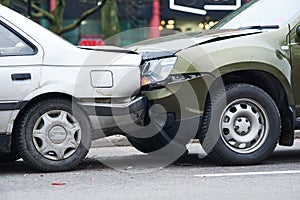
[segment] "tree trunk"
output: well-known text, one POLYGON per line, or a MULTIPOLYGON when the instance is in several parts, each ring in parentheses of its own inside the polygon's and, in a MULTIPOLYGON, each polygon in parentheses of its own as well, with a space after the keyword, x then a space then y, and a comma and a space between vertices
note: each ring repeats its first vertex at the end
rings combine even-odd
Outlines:
POLYGON ((121 33, 120 32, 120 26, 118 16, 118 9, 116 0, 107 0, 106 4, 103 7, 101 11, 102 17, 101 15, 102 25, 102 30, 104 39, 106 39, 110 38, 109 41, 109 45, 114 45, 119 46, 120 44, 120 38, 117 34, 121 33), (110 37, 115 36, 112 38, 110 37))

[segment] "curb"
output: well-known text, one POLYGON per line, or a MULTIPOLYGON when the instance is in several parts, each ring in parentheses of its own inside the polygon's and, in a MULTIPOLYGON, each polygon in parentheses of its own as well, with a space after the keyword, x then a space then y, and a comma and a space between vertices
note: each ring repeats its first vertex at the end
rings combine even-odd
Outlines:
MULTIPOLYGON (((129 142, 125 136, 121 135, 113 135, 115 136, 111 136, 99 139, 92 141, 91 149, 92 148, 110 147, 114 147, 114 146, 118 147, 127 146, 131 146, 130 142, 129 142)), ((295 131, 295 139, 300 139, 300 130, 296 130, 298 131, 295 131)), ((192 140, 192 142, 198 142, 198 140, 192 140)))
POLYGON ((91 149, 92 148, 108 147, 121 146, 131 146, 131 145, 125 136, 121 135, 113 135, 115 136, 111 136, 99 139, 92 141, 91 149))
MULTIPOLYGON (((129 142, 125 136, 121 135, 113 135, 115 136, 111 136, 99 139, 92 141, 92 143, 91 148, 95 148, 110 147, 118 147, 131 146, 130 142, 129 142)), ((196 139, 190 141, 193 143, 197 143, 200 142, 196 139)), ((300 134, 299 137, 300 139, 300 134)))
POLYGON ((296 130, 295 133, 294 137, 296 138, 294 139, 300 139, 300 131, 298 130, 296 130))

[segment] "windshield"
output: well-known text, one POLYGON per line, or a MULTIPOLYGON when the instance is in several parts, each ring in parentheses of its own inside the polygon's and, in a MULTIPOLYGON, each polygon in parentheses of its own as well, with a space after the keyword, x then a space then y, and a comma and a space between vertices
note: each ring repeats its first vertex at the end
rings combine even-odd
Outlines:
POLYGON ((293 18, 300 13, 300 0, 253 0, 246 4, 226 17, 217 24, 213 29, 234 29, 244 27, 266 26, 273 27, 279 26, 280 27, 286 24, 293 18))

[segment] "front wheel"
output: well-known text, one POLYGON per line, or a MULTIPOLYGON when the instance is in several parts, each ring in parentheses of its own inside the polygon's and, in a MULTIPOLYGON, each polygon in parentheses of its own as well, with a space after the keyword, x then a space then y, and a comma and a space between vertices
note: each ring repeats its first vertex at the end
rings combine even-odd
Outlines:
POLYGON ((87 117, 80 108, 69 100, 61 98, 51 98, 40 101, 31 106, 24 111, 18 120, 16 129, 17 139, 16 143, 18 152, 25 162, 34 169, 41 171, 61 171, 68 170, 76 166, 86 155, 89 149, 91 141, 91 129, 87 117))
POLYGON ((132 146, 136 148, 138 150, 144 153, 149 153, 157 151, 161 149, 167 145, 172 141, 172 138, 163 132, 158 132, 156 135, 149 138, 140 138, 131 136, 127 136, 128 141, 130 142, 132 146))
POLYGON ((268 156, 274 149, 278 141, 280 134, 280 114, 274 101, 266 92, 255 86, 247 84, 235 84, 226 87, 224 91, 212 95, 206 107, 202 127, 202 132, 200 135, 200 142, 207 153, 209 157, 221 164, 230 165, 255 164, 260 162, 268 156))

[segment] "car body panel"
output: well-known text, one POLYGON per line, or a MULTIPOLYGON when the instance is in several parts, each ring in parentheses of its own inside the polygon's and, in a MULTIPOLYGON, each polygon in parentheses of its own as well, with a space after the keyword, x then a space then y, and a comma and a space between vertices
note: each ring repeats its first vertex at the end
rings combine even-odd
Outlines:
MULTIPOLYGON (((87 66, 83 67, 78 67, 47 66, 43 66, 41 71, 41 75, 40 86, 30 93, 28 91, 27 96, 22 97, 24 101, 26 101, 43 94, 58 92, 59 93, 67 94, 79 99, 107 98, 129 98, 136 93, 140 86, 140 80, 134 81, 136 78, 140 76, 140 71, 137 67, 123 66, 115 66, 109 69, 113 75, 113 87, 105 88, 96 88, 92 86, 91 79, 91 71, 98 70, 98 68, 103 69, 100 67, 91 67, 87 66), (128 83, 128 78, 134 80, 128 83), (64 75, 68 72, 68 76, 64 75)), ((105 71, 109 68, 104 68, 105 71)))
POLYGON ((210 74, 203 74, 200 78, 196 78, 191 80, 180 83, 176 83, 170 84, 166 87, 161 89, 145 92, 149 100, 154 102, 154 104, 158 104, 162 105, 167 112, 176 114, 176 118, 177 120, 194 117, 196 116, 203 115, 206 102, 206 98, 208 91, 209 86, 216 78, 210 74))
POLYGON ((164 53, 165 51, 174 52, 179 51, 201 44, 216 40, 220 40, 228 38, 232 38, 244 35, 249 35, 254 34, 262 32, 258 30, 203 30, 203 31, 183 33, 175 33, 172 35, 161 37, 156 39, 152 39, 137 43, 134 44, 127 47, 128 49, 133 50, 137 52, 144 52, 148 53, 152 51, 164 53))
POLYGON ((289 36, 290 43, 289 46, 290 51, 291 49, 292 64, 293 68, 292 69, 292 77, 293 93, 295 96, 295 108, 296 106, 297 116, 299 116, 300 114, 300 94, 299 90, 300 80, 300 42, 299 38, 296 34, 296 29, 300 24, 300 17, 298 18, 298 22, 294 27, 293 25, 289 36))
POLYGON ((13 114, 16 112, 13 110, 9 110, 7 111, 1 111, 0 118, 1 121, 0 126, 0 134, 11 134, 12 129, 11 122, 15 119, 12 119, 13 116, 17 116, 13 114), (8 128, 9 127, 11 128, 8 128))

